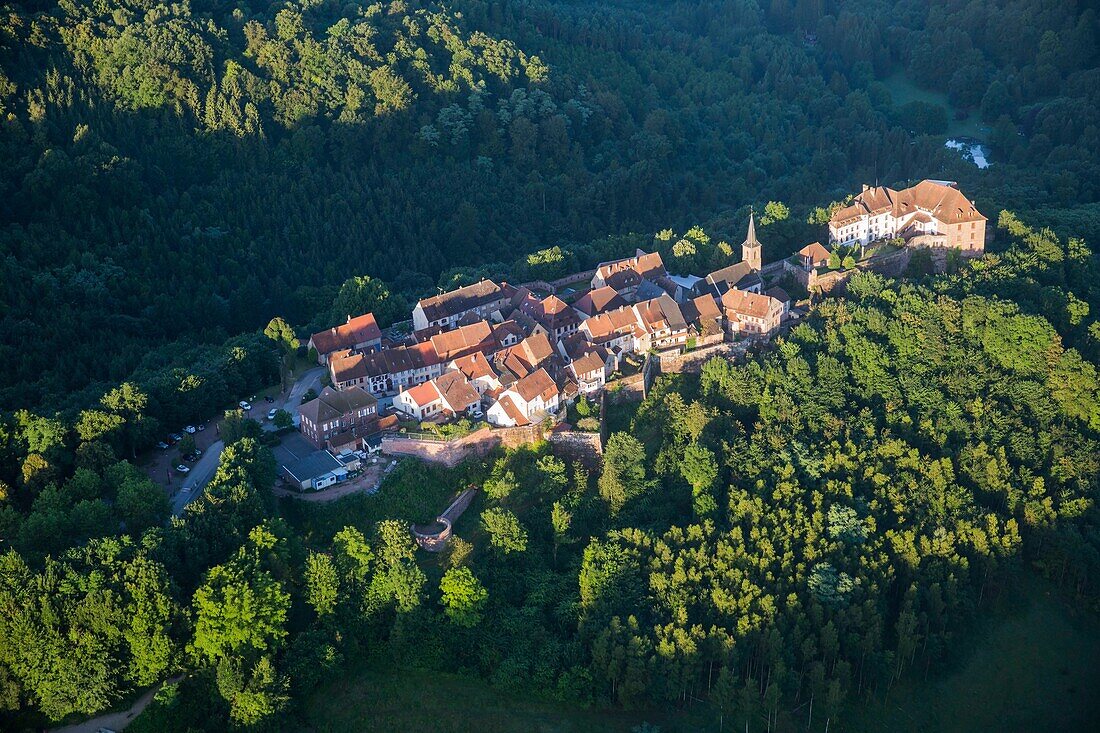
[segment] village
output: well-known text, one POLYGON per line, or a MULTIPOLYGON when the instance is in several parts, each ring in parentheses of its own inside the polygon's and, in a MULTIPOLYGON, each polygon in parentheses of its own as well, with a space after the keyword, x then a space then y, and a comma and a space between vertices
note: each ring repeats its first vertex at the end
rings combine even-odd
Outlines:
POLYGON ((814 241, 789 258, 763 265, 754 216, 750 214, 739 262, 706 274, 670 274, 658 253, 641 252, 556 281, 514 285, 487 279, 420 300, 412 311, 409 331, 383 334, 372 312, 349 317, 345 323, 311 335, 308 354, 327 370, 327 384, 315 398, 298 406, 298 430, 314 452, 282 466, 286 482, 303 491, 318 490, 339 482, 382 446, 384 437, 398 434, 434 441, 484 428, 491 430, 536 426, 555 429, 578 400, 595 401, 619 376, 636 375, 645 389, 648 365, 676 355, 734 353, 730 347, 766 341, 804 313, 778 283, 791 280, 810 293, 842 279, 853 268, 835 267, 836 253, 840 247, 873 248, 876 243, 895 243, 882 253, 921 248, 979 256, 984 252, 986 220, 952 182, 926 180, 901 191, 868 185, 846 205, 833 211, 829 224, 830 249, 814 241))

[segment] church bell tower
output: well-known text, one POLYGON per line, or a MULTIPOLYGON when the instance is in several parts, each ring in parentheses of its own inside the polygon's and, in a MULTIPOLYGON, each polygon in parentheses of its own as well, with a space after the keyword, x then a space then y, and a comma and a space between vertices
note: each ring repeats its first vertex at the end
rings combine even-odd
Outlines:
POLYGON ((746 240, 742 244, 742 260, 754 271, 759 271, 761 268, 761 245, 756 237, 754 219, 754 214, 750 210, 750 218, 746 240))

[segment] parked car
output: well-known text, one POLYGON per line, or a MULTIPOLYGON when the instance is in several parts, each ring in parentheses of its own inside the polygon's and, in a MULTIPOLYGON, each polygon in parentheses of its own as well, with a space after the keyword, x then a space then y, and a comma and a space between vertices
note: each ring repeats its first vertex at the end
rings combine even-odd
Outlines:
POLYGON ((205 431, 206 427, 205 423, 201 423, 197 426, 197 430, 201 432, 201 431, 205 431))
POLYGON ((177 443, 182 440, 182 436, 177 433, 171 433, 168 437, 168 442, 173 445, 177 443))
POLYGON ((191 469, 187 466, 181 463, 175 467, 176 472, 181 474, 185 474, 189 473, 191 469))
POLYGON ((264 398, 267 403, 273 403, 276 401, 275 400, 272 396, 268 395, 264 398))
POLYGON ((278 411, 276 408, 272 408, 272 409, 268 411, 267 416, 267 421, 273 421, 278 411))
POLYGON ((248 401, 242 400, 238 404, 239 408, 247 412, 251 410, 252 408, 251 404, 248 401))
POLYGON ((184 428, 184 432, 192 435, 196 433, 197 431, 196 427, 192 426, 193 425, 189 425, 184 428))
POLYGON ((163 450, 168 448, 169 444, 164 441, 159 441, 156 445, 157 448, 163 450))
POLYGON ((184 461, 193 462, 197 460, 201 457, 202 451, 198 449, 183 456, 184 461))

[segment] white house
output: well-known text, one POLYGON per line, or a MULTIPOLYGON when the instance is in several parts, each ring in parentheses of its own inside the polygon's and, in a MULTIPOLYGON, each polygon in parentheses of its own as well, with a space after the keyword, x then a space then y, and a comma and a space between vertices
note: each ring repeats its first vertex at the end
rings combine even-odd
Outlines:
POLYGON ((540 368, 517 382, 503 392, 498 400, 488 411, 487 418, 491 424, 504 427, 530 424, 537 421, 547 414, 556 412, 560 403, 560 396, 557 386, 544 369, 540 368))

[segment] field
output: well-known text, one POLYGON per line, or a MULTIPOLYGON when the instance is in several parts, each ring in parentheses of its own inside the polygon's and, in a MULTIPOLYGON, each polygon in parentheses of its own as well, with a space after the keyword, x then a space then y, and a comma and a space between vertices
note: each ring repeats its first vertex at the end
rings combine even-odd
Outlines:
MULTIPOLYGON (((937 731, 943 733, 972 733, 1014 731, 1089 731, 1100 727, 1100 619, 1077 615, 1044 584, 1027 578, 1014 592, 1020 600, 1012 607, 965 630, 957 657, 941 673, 900 683, 885 702, 855 705, 841 721, 832 721, 831 730, 859 733, 937 731)), ((646 721, 665 731, 719 731, 717 712, 699 706, 686 713, 591 710, 501 692, 480 681, 456 675, 414 671, 385 671, 365 666, 351 671, 312 695, 305 705, 305 721, 310 730, 380 732, 429 728, 436 733, 564 733, 587 731, 629 731, 646 721)), ((806 729, 781 716, 779 731, 806 729)), ((824 731, 825 720, 815 718, 813 730, 824 731)))
POLYGON ((982 124, 977 115, 972 113, 964 120, 955 120, 955 110, 948 100, 945 94, 931 91, 918 87, 902 73, 898 72, 881 81, 890 93, 895 107, 914 101, 921 101, 942 106, 947 112, 948 122, 947 137, 967 137, 984 140, 988 131, 982 124))

